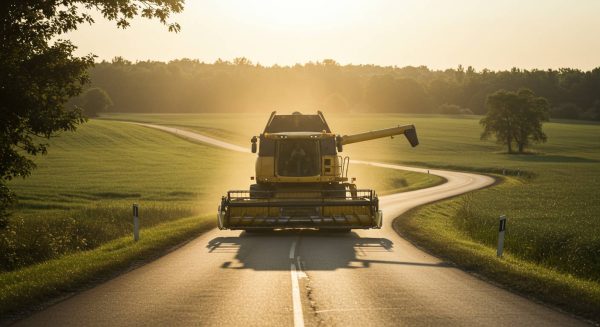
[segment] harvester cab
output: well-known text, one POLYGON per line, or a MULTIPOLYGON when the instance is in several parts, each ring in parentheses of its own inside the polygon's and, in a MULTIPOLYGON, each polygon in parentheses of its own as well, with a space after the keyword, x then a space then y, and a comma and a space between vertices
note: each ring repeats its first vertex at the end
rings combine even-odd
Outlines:
POLYGON ((300 229, 304 228, 338 230, 380 228, 382 224, 382 214, 379 208, 378 198, 374 190, 358 189, 354 183, 348 181, 349 158, 340 155, 345 145, 380 138, 404 134, 413 148, 419 144, 414 125, 408 125, 350 135, 337 135, 332 133, 321 111, 315 115, 306 115, 295 112, 290 115, 279 115, 273 111, 261 136, 251 138, 251 148, 253 153, 258 152, 256 164, 255 184, 250 185, 249 190, 231 190, 224 196, 218 209, 218 228, 223 229, 264 230, 269 229, 300 229))

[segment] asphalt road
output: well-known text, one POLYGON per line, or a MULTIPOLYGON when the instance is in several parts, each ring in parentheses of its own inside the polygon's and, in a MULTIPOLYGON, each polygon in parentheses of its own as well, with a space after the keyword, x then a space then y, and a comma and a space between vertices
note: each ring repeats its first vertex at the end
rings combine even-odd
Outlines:
MULTIPOLYGON (((74 296, 20 321, 17 325, 102 326, 192 325, 233 326, 310 326, 315 325, 356 326, 441 325, 562 326, 585 325, 581 321, 492 285, 428 255, 397 235, 391 227, 392 219, 409 209, 422 204, 485 187, 494 181, 482 175, 436 170, 429 172, 444 177, 449 182, 431 188, 381 197, 381 205, 384 212, 384 227, 380 230, 362 230, 346 234, 327 234, 311 232, 252 234, 236 231, 213 230, 155 261, 74 296)), ((151 127, 238 151, 249 152, 244 148, 217 141, 195 133, 155 125, 151 127)), ((418 171, 424 170, 410 167, 353 161, 353 163, 381 165, 391 168, 418 171)))

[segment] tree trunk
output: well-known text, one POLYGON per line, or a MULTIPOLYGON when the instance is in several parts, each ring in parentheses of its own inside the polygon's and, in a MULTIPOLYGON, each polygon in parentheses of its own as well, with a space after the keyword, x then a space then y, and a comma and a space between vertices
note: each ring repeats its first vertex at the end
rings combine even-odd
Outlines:
POLYGON ((520 142, 519 144, 518 142, 518 149, 519 153, 523 153, 524 149, 524 143, 520 142))
POLYGON ((512 141, 509 137, 507 140, 508 153, 510 153, 508 154, 512 153, 512 141))

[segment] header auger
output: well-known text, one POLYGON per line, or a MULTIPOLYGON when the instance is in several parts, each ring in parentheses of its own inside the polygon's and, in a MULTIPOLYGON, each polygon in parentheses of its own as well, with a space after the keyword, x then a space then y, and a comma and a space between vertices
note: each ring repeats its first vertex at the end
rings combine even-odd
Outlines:
POLYGON ((414 125, 408 125, 350 135, 341 136, 332 133, 321 111, 315 115, 304 115, 297 112, 290 115, 279 115, 272 113, 262 134, 251 139, 251 148, 253 153, 259 152, 256 162, 256 184, 250 185, 249 190, 231 190, 223 197, 218 210, 218 228, 223 229, 264 230, 273 229, 293 229, 304 228, 338 230, 380 228, 382 224, 382 214, 379 208, 378 198, 374 190, 358 189, 354 183, 348 181, 349 158, 339 155, 344 145, 403 134, 414 148, 419 143, 414 125))

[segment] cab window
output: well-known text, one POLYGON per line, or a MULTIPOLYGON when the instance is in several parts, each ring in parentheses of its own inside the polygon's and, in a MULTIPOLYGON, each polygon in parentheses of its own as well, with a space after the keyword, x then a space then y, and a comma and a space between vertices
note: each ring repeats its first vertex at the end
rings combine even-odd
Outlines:
POLYGON ((278 141, 277 154, 277 172, 279 176, 302 177, 314 176, 319 175, 320 169, 320 165, 319 144, 318 140, 290 139, 278 141))

